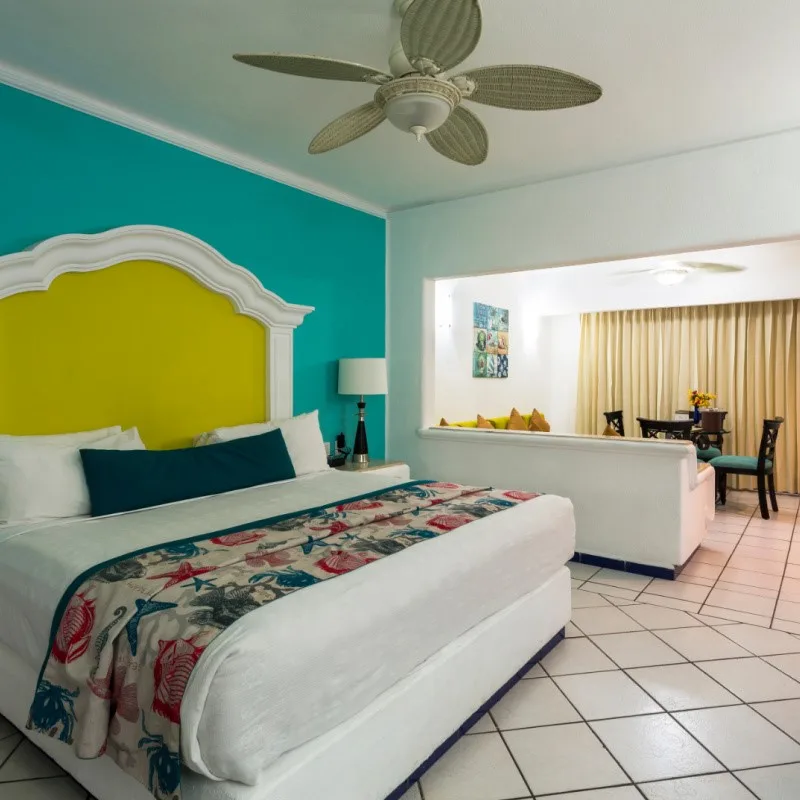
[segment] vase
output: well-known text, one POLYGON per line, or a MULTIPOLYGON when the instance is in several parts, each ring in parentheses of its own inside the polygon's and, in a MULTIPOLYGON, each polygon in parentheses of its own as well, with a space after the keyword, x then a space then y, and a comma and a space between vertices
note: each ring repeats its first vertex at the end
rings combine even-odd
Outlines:
POLYGON ((699 405, 695 405, 694 408, 694 412, 693 419, 695 424, 699 423, 701 419, 701 414, 699 405))
POLYGON ((701 426, 704 431, 710 433, 720 433, 724 428, 724 420, 727 412, 718 410, 703 410, 701 413, 701 426))

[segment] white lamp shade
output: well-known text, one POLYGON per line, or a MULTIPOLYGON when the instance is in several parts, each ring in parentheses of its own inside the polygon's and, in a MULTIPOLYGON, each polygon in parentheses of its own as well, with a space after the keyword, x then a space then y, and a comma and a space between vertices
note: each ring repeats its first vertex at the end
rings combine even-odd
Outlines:
POLYGON ((344 395, 387 395, 388 388, 386 362, 386 358, 350 358, 339 360, 339 374, 338 393, 344 395))

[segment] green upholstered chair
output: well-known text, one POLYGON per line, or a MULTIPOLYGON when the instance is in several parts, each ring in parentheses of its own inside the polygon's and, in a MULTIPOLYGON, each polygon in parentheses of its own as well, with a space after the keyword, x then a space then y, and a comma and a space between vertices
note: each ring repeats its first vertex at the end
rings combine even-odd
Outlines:
MULTIPOLYGON (((712 459, 723 455, 722 450, 718 447, 709 444, 706 438, 701 435, 700 437, 694 437, 696 445, 696 453, 698 460, 709 463, 712 459)), ((676 417, 679 415, 686 418, 692 418, 693 414, 693 410, 679 409, 675 411, 676 417)))
POLYGON ((696 446, 696 452, 698 460, 706 462, 709 462, 716 458, 724 456, 720 448, 710 445, 704 449, 702 447, 699 443, 696 446))
POLYGON ((717 472, 718 492, 721 504, 725 506, 726 498, 727 476, 730 474, 756 477, 761 515, 765 519, 769 519, 769 511, 767 503, 767 488, 769 492, 773 512, 778 510, 774 479, 774 457, 779 429, 784 420, 779 417, 771 420, 764 420, 762 436, 758 456, 746 456, 724 455, 711 459, 710 464, 717 472))

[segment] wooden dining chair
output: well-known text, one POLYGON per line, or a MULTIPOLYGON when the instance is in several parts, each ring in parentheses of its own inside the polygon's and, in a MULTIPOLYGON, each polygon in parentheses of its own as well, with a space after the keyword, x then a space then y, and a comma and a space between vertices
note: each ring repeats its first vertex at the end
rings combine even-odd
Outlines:
MULTIPOLYGON (((714 458, 724 455, 721 448, 710 443, 707 435, 703 435, 702 433, 693 435, 696 446, 697 458, 702 461, 709 462, 714 458)), ((674 414, 689 418, 693 418, 693 410, 677 409, 674 414)))
POLYGON ((624 437, 625 435, 624 431, 623 414, 623 410, 603 412, 607 422, 620 436, 624 437))
POLYGON ((637 417, 641 430, 642 438, 662 438, 677 440, 684 440, 691 441, 691 435, 694 424, 692 420, 657 420, 637 417))
POLYGON ((768 488, 772 509, 776 513, 778 509, 774 478, 774 457, 779 430, 784 420, 781 416, 774 419, 764 419, 763 424, 762 437, 757 457, 748 456, 723 455, 708 462, 716 470, 719 500, 723 506, 726 502, 727 476, 730 474, 756 477, 761 515, 765 519, 769 519, 769 511, 767 503, 767 490, 768 488))

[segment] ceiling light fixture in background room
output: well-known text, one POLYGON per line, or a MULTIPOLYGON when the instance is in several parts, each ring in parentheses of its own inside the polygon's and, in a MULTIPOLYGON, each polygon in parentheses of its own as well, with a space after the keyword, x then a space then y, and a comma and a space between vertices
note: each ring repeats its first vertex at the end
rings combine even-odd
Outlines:
POLYGON ((691 268, 678 264, 672 264, 658 269, 653 272, 654 277, 661 285, 668 286, 673 286, 682 283, 688 276, 692 272, 691 268))

